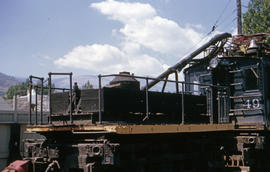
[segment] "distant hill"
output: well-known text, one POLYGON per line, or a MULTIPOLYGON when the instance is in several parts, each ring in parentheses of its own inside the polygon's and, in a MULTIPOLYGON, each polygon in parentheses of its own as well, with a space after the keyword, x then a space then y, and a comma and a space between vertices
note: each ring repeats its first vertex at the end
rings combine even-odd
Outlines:
POLYGON ((23 81, 21 80, 23 79, 19 79, 15 77, 11 76, 5 74, 0 72, 0 95, 4 95, 6 91, 7 91, 10 86, 13 86, 18 84, 23 81))

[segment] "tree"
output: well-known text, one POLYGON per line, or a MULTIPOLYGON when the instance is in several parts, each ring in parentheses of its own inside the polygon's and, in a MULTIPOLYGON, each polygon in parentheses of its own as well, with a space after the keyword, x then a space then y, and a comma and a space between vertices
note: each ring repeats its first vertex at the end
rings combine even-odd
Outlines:
MULTIPOLYGON (((28 79, 24 82, 23 82, 20 84, 13 86, 9 87, 7 93, 6 92, 7 96, 6 95, 7 99, 11 99, 14 97, 12 96, 18 95, 23 96, 27 95, 27 92, 29 84, 29 79, 28 79)), ((32 89, 35 89, 35 85, 38 86, 37 93, 37 94, 41 94, 41 82, 36 83, 38 84, 33 85, 32 89)), ((48 84, 47 84, 42 87, 44 87, 43 91, 43 95, 47 95, 48 93, 48 84)), ((55 87, 53 83, 52 86, 53 89, 55 87)), ((54 90, 51 91, 54 92, 54 90)))
POLYGON ((244 14, 243 19, 244 17, 243 26, 243 30, 245 34, 263 33, 264 32, 269 33, 270 31, 270 0, 250 0, 249 4, 248 5, 248 11, 244 14))
POLYGON ((89 89, 93 88, 93 86, 88 79, 87 83, 85 83, 82 87, 82 89, 89 89))
POLYGON ((27 91, 29 80, 25 80, 27 81, 21 83, 21 84, 9 87, 7 92, 6 95, 7 93, 7 98, 9 99, 13 98, 13 96, 17 94, 18 95, 22 96, 27 95, 27 91))

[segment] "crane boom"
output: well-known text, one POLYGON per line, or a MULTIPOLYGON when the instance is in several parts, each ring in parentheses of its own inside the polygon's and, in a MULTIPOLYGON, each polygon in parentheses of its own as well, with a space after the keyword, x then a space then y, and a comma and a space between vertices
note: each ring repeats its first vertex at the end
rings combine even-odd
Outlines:
POLYGON ((183 58, 177 63, 171 67, 169 68, 157 77, 157 80, 153 80, 150 82, 149 82, 148 86, 145 86, 141 89, 144 90, 147 88, 149 89, 159 82, 161 79, 165 78, 176 71, 176 70, 180 71, 195 57, 207 48, 212 45, 220 41, 229 37, 231 37, 231 34, 229 33, 221 33, 223 34, 219 34, 213 37, 211 40, 204 44, 193 52, 187 56, 183 58))

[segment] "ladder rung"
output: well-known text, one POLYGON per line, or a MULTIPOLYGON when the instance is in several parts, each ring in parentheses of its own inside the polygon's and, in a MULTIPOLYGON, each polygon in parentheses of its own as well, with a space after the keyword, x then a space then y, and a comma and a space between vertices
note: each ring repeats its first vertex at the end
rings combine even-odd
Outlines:
POLYGON ((233 109, 229 110, 232 112, 239 111, 251 111, 260 110, 264 110, 261 108, 252 108, 250 109, 233 109))
POLYGON ((238 83, 234 83, 230 84, 232 86, 238 85, 242 85, 242 82, 238 83))
POLYGON ((229 73, 235 73, 243 71, 241 70, 232 70, 234 71, 229 71, 229 73))
POLYGON ((249 95, 235 96, 230 96, 231 99, 243 98, 256 97, 260 97, 263 95, 259 94, 252 94, 254 95, 249 95))

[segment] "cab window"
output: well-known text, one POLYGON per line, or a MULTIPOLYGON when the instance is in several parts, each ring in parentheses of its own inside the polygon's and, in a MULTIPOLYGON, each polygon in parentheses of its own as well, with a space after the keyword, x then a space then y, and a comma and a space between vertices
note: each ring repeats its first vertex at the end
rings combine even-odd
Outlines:
POLYGON ((257 90, 258 88, 258 68, 250 67, 252 68, 245 69, 245 89, 248 90, 257 90))

